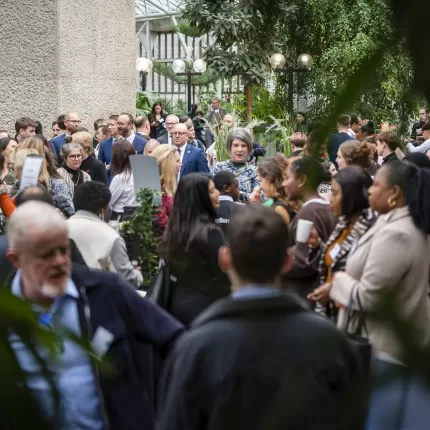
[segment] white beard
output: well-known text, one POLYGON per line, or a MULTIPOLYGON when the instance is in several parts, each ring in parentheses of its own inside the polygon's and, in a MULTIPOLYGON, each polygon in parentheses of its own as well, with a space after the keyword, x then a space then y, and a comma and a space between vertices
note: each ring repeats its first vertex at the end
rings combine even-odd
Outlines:
POLYGON ((48 283, 44 283, 41 288, 41 292, 43 296, 48 297, 46 298, 54 299, 58 297, 64 296, 64 289, 61 289, 58 287, 48 283))

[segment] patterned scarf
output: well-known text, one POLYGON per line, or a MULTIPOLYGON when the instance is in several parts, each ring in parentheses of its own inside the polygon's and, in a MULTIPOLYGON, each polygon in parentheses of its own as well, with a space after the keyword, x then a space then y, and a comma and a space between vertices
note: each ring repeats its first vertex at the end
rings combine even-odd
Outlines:
MULTIPOLYGON (((340 250, 334 258, 331 267, 331 271, 332 277, 336 272, 345 270, 346 263, 350 253, 357 244, 362 235, 376 222, 377 215, 369 208, 363 210, 354 225, 349 235, 340 246, 340 250)), ((319 265, 320 279, 321 286, 325 283, 327 278, 327 268, 325 264, 325 254, 328 247, 341 235, 345 228, 349 225, 349 221, 342 216, 339 221, 328 240, 322 247, 319 265)))

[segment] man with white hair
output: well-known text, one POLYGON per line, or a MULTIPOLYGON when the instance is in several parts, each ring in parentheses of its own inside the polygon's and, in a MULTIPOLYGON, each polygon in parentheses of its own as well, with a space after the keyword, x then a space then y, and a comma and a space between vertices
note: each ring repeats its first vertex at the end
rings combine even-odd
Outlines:
POLYGON ((158 139, 157 139, 160 143, 161 144, 166 144, 173 145, 173 138, 171 133, 176 124, 179 124, 179 118, 175 115, 168 115, 166 118, 165 122, 166 130, 167 130, 164 134, 160 135, 158 139))
POLYGON ((41 325, 56 335, 56 357, 39 345, 34 345, 52 373, 60 398, 59 412, 55 413, 53 395, 38 363, 33 359, 26 346, 16 334, 11 333, 9 337, 10 345, 26 375, 28 387, 55 429, 73 429, 109 430, 152 428, 154 424, 152 392, 148 367, 149 357, 145 357, 148 344, 157 347, 164 356, 183 329, 181 325, 169 315, 137 294, 130 285, 114 274, 71 266, 68 234, 66 221, 53 207, 46 203, 30 201, 17 208, 9 219, 8 228, 9 248, 6 254, 17 270, 10 287, 14 295, 33 302, 33 307, 41 325), (95 360, 68 338, 64 338, 64 331, 68 331, 91 343, 95 360), (113 368, 107 373, 98 368, 99 361, 106 360, 113 368))

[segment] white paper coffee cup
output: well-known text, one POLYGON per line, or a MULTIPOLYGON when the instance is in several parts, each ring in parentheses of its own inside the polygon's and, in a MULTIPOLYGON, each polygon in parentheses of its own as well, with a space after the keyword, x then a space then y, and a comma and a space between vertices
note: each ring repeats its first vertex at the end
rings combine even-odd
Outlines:
POLYGON ((307 243, 313 227, 313 222, 306 220, 300 219, 297 224, 296 237, 296 242, 299 243, 307 243))

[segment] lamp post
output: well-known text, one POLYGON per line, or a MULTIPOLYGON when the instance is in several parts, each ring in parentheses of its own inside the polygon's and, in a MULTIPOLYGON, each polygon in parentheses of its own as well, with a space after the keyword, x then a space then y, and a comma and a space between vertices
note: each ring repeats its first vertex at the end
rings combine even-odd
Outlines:
POLYGON ((187 88, 188 108, 188 112, 192 111, 191 110, 192 98, 192 76, 198 76, 205 72, 206 68, 206 63, 201 59, 194 61, 193 66, 194 71, 190 70, 186 71, 186 63, 182 60, 178 59, 172 62, 172 67, 173 71, 179 76, 187 76, 187 88))
POLYGON ((291 115, 293 112, 293 95, 294 77, 294 73, 309 72, 313 64, 313 60, 311 55, 307 54, 302 54, 298 57, 297 62, 297 68, 289 66, 285 68, 286 63, 286 59, 284 55, 279 53, 276 53, 271 56, 270 61, 271 66, 276 72, 281 73, 288 73, 288 98, 290 113, 291 115))
POLYGON ((141 57, 136 60, 136 70, 140 72, 141 78, 141 90, 144 91, 146 90, 146 81, 148 73, 152 70, 153 66, 153 65, 152 61, 146 58, 142 57, 141 57))

